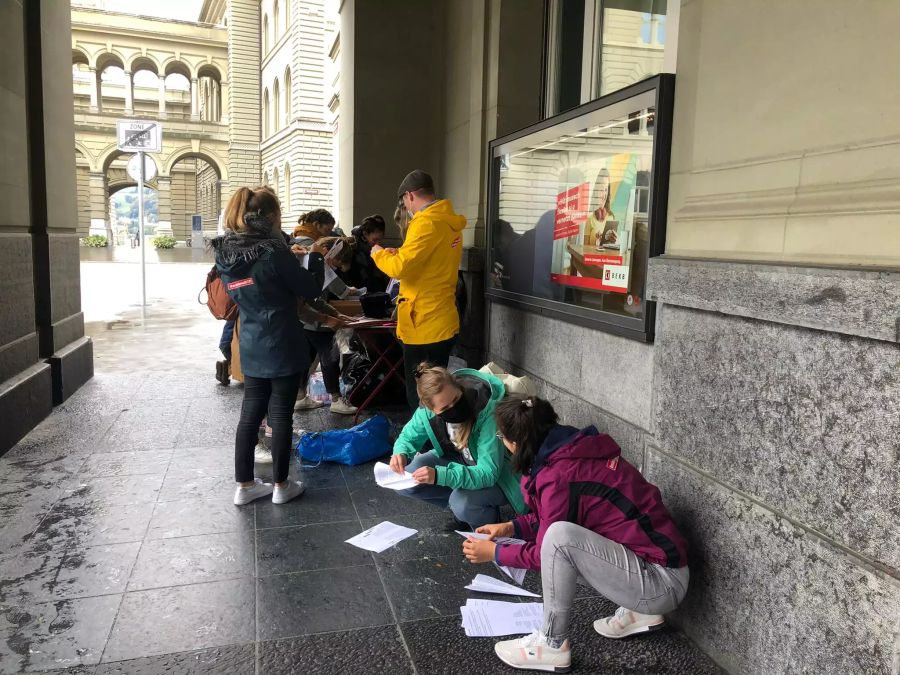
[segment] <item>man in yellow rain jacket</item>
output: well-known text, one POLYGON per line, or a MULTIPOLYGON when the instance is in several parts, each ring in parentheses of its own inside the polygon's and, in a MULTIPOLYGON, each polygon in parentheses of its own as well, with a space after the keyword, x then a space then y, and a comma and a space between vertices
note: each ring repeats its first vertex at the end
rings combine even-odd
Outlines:
POLYGON ((404 244, 398 249, 385 249, 376 245, 372 250, 372 257, 378 268, 388 276, 400 280, 400 292, 398 300, 398 337, 403 346, 407 397, 410 406, 414 408, 419 404, 414 374, 417 364, 426 361, 436 366, 447 367, 450 354, 459 330, 459 321, 455 294, 462 251, 462 232, 467 220, 455 212, 449 199, 436 199, 432 176, 417 169, 405 177, 398 190, 398 197, 411 215, 404 244))

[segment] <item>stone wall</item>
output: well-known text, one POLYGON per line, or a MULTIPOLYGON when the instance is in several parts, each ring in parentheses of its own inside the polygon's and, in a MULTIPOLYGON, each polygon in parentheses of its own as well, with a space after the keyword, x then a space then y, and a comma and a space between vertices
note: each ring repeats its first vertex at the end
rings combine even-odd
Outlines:
POLYGON ((660 258, 651 263, 650 293, 659 303, 654 380, 654 434, 645 456, 647 478, 657 484, 692 545, 692 589, 674 617, 693 638, 733 672, 895 672, 900 606, 900 529, 896 528, 900 492, 900 352, 896 324, 887 330, 883 319, 897 314, 898 273, 829 270, 660 258), (865 297, 870 321, 861 318, 858 297, 865 297))
POLYGON ((0 35, 6 60, 0 79, 1 116, 0 123, 4 159, 0 177, 0 191, 8 208, 0 226, 0 279, 0 314, 0 421, 0 454, 6 451, 51 411, 52 406, 64 401, 93 374, 91 339, 85 338, 80 303, 75 164, 72 148, 74 133, 71 79, 71 52, 67 40, 56 39, 70 31, 69 5, 45 1, 26 3, 0 3, 0 35))

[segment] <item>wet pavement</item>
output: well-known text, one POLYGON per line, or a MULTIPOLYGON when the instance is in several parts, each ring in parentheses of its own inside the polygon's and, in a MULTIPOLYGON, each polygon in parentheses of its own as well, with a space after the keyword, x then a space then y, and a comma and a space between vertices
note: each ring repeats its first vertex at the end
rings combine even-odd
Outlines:
MULTIPOLYGON (((463 559, 451 514, 375 486, 371 466, 303 468, 295 458, 291 473, 308 484, 306 495, 284 506, 262 501, 241 508, 232 505, 232 442, 242 395, 240 386, 221 387, 211 373, 219 324, 189 305, 185 289, 195 272, 189 269, 170 274, 171 290, 144 313, 124 302, 111 314, 89 323, 96 342, 98 375, 0 460, 0 672, 273 674, 280 673, 508 673, 493 654, 494 639, 467 639, 461 629, 459 608, 470 597, 487 597, 462 588, 479 572, 501 578, 491 566, 472 566, 463 559), (418 529, 418 535, 379 555, 348 546, 344 540, 385 519, 418 529)), ((574 673, 719 673, 718 669, 677 631, 667 631, 623 641, 608 641, 594 633, 590 621, 615 609, 611 603, 581 588, 574 625, 574 673)), ((295 426, 314 431, 350 424, 325 408, 296 415, 295 426)), ((85 290, 96 293, 95 282, 106 274, 109 279, 101 288, 116 289, 115 272, 92 271, 87 273, 85 290)), ((539 592, 540 576, 529 572, 525 586, 539 592)), ((257 475, 270 480, 270 465, 257 465, 257 475)), ((388 411, 396 422, 403 413, 388 411)))

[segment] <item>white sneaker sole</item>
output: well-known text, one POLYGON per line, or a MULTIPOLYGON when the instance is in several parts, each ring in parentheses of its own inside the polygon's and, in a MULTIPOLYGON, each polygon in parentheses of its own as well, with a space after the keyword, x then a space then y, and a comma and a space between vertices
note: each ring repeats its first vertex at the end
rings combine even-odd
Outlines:
POLYGON ((571 665, 565 666, 557 666, 546 664, 537 664, 521 665, 513 663, 507 660, 495 649, 495 652, 497 656, 502 662, 511 667, 520 670, 530 670, 546 672, 563 673, 567 673, 571 671, 571 665))
POLYGON ((661 629, 665 627, 665 621, 655 624, 641 626, 627 629, 622 632, 606 632, 605 620, 601 619, 594 622, 593 626, 596 632, 602 636, 611 639, 619 639, 642 633, 652 632, 661 629))

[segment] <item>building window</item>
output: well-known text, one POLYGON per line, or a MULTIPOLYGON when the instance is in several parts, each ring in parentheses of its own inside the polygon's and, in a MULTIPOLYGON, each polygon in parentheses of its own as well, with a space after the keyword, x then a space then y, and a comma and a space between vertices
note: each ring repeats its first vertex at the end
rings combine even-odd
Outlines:
POLYGON ((288 214, 291 210, 291 176, 290 165, 286 163, 284 170, 284 183, 285 187, 284 192, 284 196, 283 211, 288 214))
POLYGON ((269 94, 267 89, 266 89, 263 96, 262 115, 262 138, 267 139, 270 133, 269 128, 269 94))
POLYGON ((277 197, 279 194, 279 175, 277 167, 273 170, 273 182, 272 187, 277 197))
POLYGON ((284 92, 284 126, 287 127, 291 125, 292 109, 292 84, 290 68, 287 68, 284 77, 285 81, 284 92))
POLYGON ((678 10, 678 3, 667 0, 549 0, 547 30, 544 116, 549 117, 618 90, 662 72, 674 72, 675 45, 666 41, 666 14, 678 10))
POLYGON ((263 56, 267 55, 269 51, 269 27, 268 16, 264 14, 262 25, 262 52, 263 56))
POLYGON ((280 11, 279 4, 278 0, 275 0, 274 4, 273 15, 273 45, 277 43, 280 36, 280 11))
POLYGON ((281 102, 280 95, 280 87, 277 78, 275 79, 273 90, 273 122, 272 127, 273 133, 277 133, 280 127, 280 112, 281 108, 280 103, 281 102))
POLYGON ((290 31, 291 25, 291 4, 292 0, 285 0, 285 30, 286 32, 290 31))

